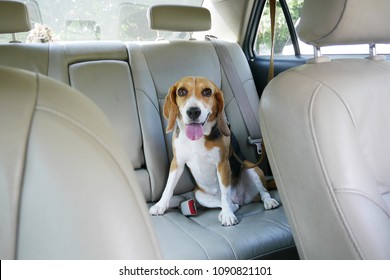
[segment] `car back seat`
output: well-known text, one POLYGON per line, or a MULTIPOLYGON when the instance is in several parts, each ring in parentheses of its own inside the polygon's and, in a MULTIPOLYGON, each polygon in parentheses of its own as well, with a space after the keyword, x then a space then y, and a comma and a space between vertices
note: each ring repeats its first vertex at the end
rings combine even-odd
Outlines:
MULTIPOLYGON (((254 150, 247 142, 248 135, 234 95, 224 73, 213 45, 209 41, 180 40, 176 41, 163 41, 151 43, 126 43, 129 50, 129 60, 132 71, 143 139, 146 163, 151 179, 151 197, 146 199, 150 205, 159 199, 164 188, 168 174, 169 162, 172 157, 171 134, 165 134, 166 121, 162 115, 163 102, 170 86, 183 76, 203 76, 209 78, 224 91, 226 106, 226 113, 232 128, 240 143, 242 149, 247 158, 254 160, 254 150)), ((236 212, 240 222, 237 226, 228 228, 222 227, 217 217, 220 209, 200 209, 198 216, 184 217, 177 208, 170 210, 162 216, 152 218, 163 253, 164 258, 256 259, 269 257, 274 253, 292 253, 294 246, 291 232, 282 207, 267 212, 260 203, 252 203, 241 208, 236 212)), ((254 112, 258 110, 259 100, 248 64, 238 44, 234 43, 225 43, 240 75, 241 80, 251 102, 254 112)), ((200 16, 201 22, 197 21, 196 15, 200 8, 184 7, 188 10, 184 14, 191 14, 192 22, 184 21, 179 14, 172 15, 172 13, 158 14, 152 9, 149 16, 158 29, 157 21, 152 17, 158 17, 158 21, 164 26, 164 21, 169 21, 175 27, 174 31, 197 31, 204 23, 204 13, 200 16)), ((185 196, 194 188, 195 184, 188 172, 178 184, 175 194, 185 196)), ((277 191, 272 194, 277 197, 277 191)))
MULTIPOLYGON (((223 91, 225 95, 227 117, 244 153, 248 159, 255 160, 253 149, 246 141, 248 134, 233 93, 223 72, 217 55, 211 43, 207 41, 184 41, 146 43, 98 42, 0 45, 0 64, 11 66, 42 73, 75 87, 90 98, 105 112, 118 134, 125 147, 125 151, 134 168, 146 202, 150 206, 160 198, 168 176, 169 164, 172 154, 170 134, 165 134, 165 120, 162 115, 162 104, 169 87, 184 75, 201 75, 213 80, 223 91), (23 57, 16 56, 23 52, 23 57)), ((178 209, 169 210, 164 216, 151 218, 158 237, 163 257, 167 259, 226 259, 291 258, 297 257, 291 231, 282 206, 275 210, 265 211, 261 203, 253 203, 240 208, 237 212, 240 223, 233 227, 226 228, 221 226, 218 220, 219 209, 199 209, 198 216, 184 217, 178 209)), ((234 43, 225 43, 228 49, 252 104, 252 110, 257 111, 259 100, 248 64, 238 44, 234 43)), ((182 199, 189 196, 195 184, 188 171, 180 181, 176 189, 177 198, 182 199)), ((199 25, 194 7, 186 7, 187 11, 194 16, 189 26, 195 31, 199 25)), ((169 15, 165 20, 176 18, 169 15)), ((180 27, 180 22, 175 22, 175 26, 180 27)), ((272 193, 279 200, 277 192, 272 193)))

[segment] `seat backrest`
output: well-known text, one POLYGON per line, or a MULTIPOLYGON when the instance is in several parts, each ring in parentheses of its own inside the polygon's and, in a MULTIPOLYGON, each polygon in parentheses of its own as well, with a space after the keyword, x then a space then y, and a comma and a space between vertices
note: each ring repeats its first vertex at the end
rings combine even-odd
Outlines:
POLYGON ((16 44, 12 43, 7 43, 5 44, 0 44, 0 65, 10 67, 31 71, 46 75, 49 75, 49 65, 50 61, 49 56, 49 51, 53 45, 45 44, 36 44, 20 43, 16 44))
POLYGON ((143 147, 143 136, 140 129, 140 123, 134 90, 132 75, 129 64, 128 53, 124 43, 120 42, 100 42, 97 46, 95 43, 85 42, 79 44, 69 43, 62 43, 62 49, 53 44, 51 51, 54 58, 58 59, 57 67, 50 67, 51 76, 63 81, 75 88, 87 96, 107 115, 121 142, 125 148, 125 153, 135 170, 135 173, 140 183, 145 199, 150 202, 151 192, 151 187, 148 170, 146 168, 143 147), (56 54, 52 53, 55 49, 56 54))
POLYGON ((36 73, 0 67, 0 209, 0 259, 155 259, 159 257, 159 251, 149 219, 143 196, 140 191, 134 172, 117 137, 103 113, 93 103, 80 93, 66 85, 36 73))
MULTIPOLYGON (((387 138, 390 131, 390 115, 388 111, 390 104, 390 63, 382 56, 372 56, 365 58, 333 60, 321 57, 310 60, 307 64, 289 70, 277 76, 266 88, 262 97, 260 109, 261 125, 272 169, 294 236, 301 259, 390 259, 390 142, 387 138)), ((354 1, 338 1, 305 0, 299 32, 302 39, 316 47, 331 45, 365 43, 370 44, 390 42, 390 28, 383 24, 390 16, 390 2, 378 0, 354 1)))
POLYGON ((0 2, 0 34, 5 34, 9 33, 13 34, 19 32, 26 32, 31 29, 30 22, 26 5, 20 2, 14 1, 9 1, 5 0, 0 2))
MULTIPOLYGON (((256 161, 254 147, 247 142, 248 132, 228 80, 222 68, 217 54, 211 42, 204 40, 174 40, 170 41, 131 43, 126 44, 129 50, 129 60, 133 76, 140 121, 144 144, 145 158, 151 180, 152 198, 153 202, 159 199, 164 188, 167 179, 170 160, 172 156, 171 138, 172 134, 165 134, 165 128, 167 123, 162 113, 163 104, 169 89, 176 81, 185 76, 203 76, 213 81, 224 92, 225 106, 225 111, 231 127, 239 142, 242 150, 246 157, 254 162, 256 161)), ((209 29, 211 24, 210 13, 204 8, 177 5, 151 7, 149 17, 152 28, 158 30, 167 30, 183 32, 195 32, 209 29), (174 26, 169 25, 173 20, 174 26)), ((257 112, 259 99, 250 69, 240 46, 233 42, 224 42, 231 56, 245 90, 251 102, 253 112, 257 112)), ((184 173, 175 191, 179 194, 193 190, 194 184, 189 173, 184 173)))
MULTIPOLYGON (((97 44, 93 42, 59 42, 44 44, 0 44, 0 65, 19 68, 40 73, 48 76, 71 86, 75 88, 95 102, 100 109, 106 114, 125 148, 125 153, 131 162, 141 186, 146 201, 150 201, 152 192, 150 176, 144 156, 143 141, 144 137, 141 133, 137 106, 135 98, 134 87, 129 61, 128 50, 123 42, 113 41, 102 41, 97 44)), ((157 167, 159 173, 162 167, 157 167)), ((165 152, 160 149, 159 153, 165 152)))
MULTIPOLYGON (((49 44, 26 44, 16 41, 14 37, 10 44, 0 44, 0 65, 19 68, 48 75, 49 49, 49 44), (21 44, 13 44, 16 42, 21 44)), ((31 27, 27 7, 24 3, 15 1, 0 1, 0 34, 14 34, 20 32, 25 32, 30 31, 31 27)))

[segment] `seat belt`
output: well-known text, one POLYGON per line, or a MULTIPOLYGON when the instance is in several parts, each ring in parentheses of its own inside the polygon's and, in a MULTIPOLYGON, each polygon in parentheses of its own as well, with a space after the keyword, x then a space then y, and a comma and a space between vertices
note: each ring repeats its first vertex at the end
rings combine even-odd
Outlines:
POLYGON ((275 27, 276 7, 276 0, 269 0, 270 8, 270 14, 271 34, 271 45, 270 62, 268 74, 268 78, 267 83, 269 83, 274 77, 274 59, 275 39, 275 27))
POLYGON ((258 155, 261 156, 262 152, 262 137, 259 124, 256 117, 251 108, 250 103, 236 69, 227 48, 222 41, 214 37, 210 36, 205 36, 213 45, 219 58, 221 64, 230 85, 234 94, 240 111, 249 134, 248 141, 250 144, 255 145, 258 155))
MULTIPOLYGON (((257 152, 260 157, 259 165, 264 157, 263 152, 263 141, 259 123, 251 108, 250 103, 233 62, 227 48, 223 42, 215 37, 211 36, 206 36, 206 38, 213 44, 220 61, 236 99, 238 106, 249 134, 248 141, 251 145, 255 145, 257 152)), ((268 75, 268 83, 274 76, 274 49, 276 2, 276 0, 269 0, 270 5, 271 37, 271 50, 270 63, 268 75)))

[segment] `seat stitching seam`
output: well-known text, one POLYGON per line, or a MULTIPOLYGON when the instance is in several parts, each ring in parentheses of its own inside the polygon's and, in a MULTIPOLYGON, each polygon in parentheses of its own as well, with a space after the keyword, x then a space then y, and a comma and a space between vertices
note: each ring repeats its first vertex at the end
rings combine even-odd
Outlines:
POLYGON ((30 133, 31 135, 33 121, 39 97, 39 91, 40 85, 39 81, 40 81, 38 73, 35 73, 36 88, 35 89, 35 99, 30 118, 28 130, 25 141, 24 153, 23 158, 24 156, 23 164, 21 172, 22 177, 19 182, 20 186, 18 201, 18 207, 16 221, 16 230, 15 247, 15 251, 14 253, 15 259, 19 259, 18 258, 17 252, 18 254, 20 227, 21 203, 25 178, 26 167, 27 163, 26 159, 27 157, 28 149, 30 138, 30 133))
MULTIPOLYGON (((326 169, 325 164, 323 160, 315 128, 313 114, 314 107, 314 103, 318 94, 319 90, 324 86, 331 90, 332 94, 333 93, 339 98, 343 105, 345 105, 343 101, 338 94, 324 84, 320 82, 320 83, 317 87, 313 93, 309 104, 308 111, 308 116, 309 120, 312 139, 318 160, 321 167, 321 171, 327 187, 328 192, 332 198, 332 202, 336 209, 340 219, 355 249, 357 254, 362 258, 363 254, 346 220, 342 210, 339 204, 334 191, 334 187, 333 187, 326 169)), ((350 108, 346 107, 348 113, 350 108)))
POLYGON ((366 193, 355 189, 349 188, 345 188, 343 189, 339 189, 335 190, 335 193, 341 193, 352 194, 360 196, 364 198, 365 198, 371 202, 384 212, 386 216, 390 219, 390 214, 388 211, 375 201, 376 200, 366 193))

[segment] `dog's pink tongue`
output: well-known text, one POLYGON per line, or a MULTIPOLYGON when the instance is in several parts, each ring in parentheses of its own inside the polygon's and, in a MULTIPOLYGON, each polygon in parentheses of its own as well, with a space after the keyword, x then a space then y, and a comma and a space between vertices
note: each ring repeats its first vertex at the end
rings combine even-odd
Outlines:
POLYGON ((197 140, 201 138, 203 134, 203 128, 202 124, 190 124, 186 126, 186 133, 187 137, 191 140, 197 140))

